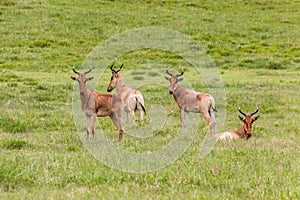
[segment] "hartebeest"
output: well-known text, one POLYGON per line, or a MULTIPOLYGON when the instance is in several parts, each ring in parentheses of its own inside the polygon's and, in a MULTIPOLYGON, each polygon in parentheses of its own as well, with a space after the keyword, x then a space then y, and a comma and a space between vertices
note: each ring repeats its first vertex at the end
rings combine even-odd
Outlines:
POLYGON ((81 105, 82 110, 86 117, 86 125, 87 137, 89 136, 90 130, 90 125, 92 120, 92 132, 93 136, 95 135, 96 117, 104 117, 109 116, 117 127, 119 131, 119 140, 123 140, 124 130, 122 123, 122 115, 123 109, 121 105, 119 97, 115 95, 109 94, 101 94, 94 90, 89 90, 86 86, 86 82, 93 79, 93 77, 86 78, 86 74, 92 71, 92 66, 87 72, 81 73, 75 70, 74 66, 73 69, 74 73, 78 74, 78 78, 71 76, 71 79, 78 81, 79 85, 81 105))
POLYGON ((216 126, 214 115, 215 110, 216 112, 216 107, 214 98, 210 94, 206 93, 197 92, 191 89, 181 87, 178 83, 184 79, 182 78, 178 78, 184 74, 183 69, 180 74, 173 74, 169 72, 169 68, 167 68, 166 73, 172 77, 170 78, 166 77, 164 78, 170 82, 169 94, 173 96, 179 107, 180 111, 180 115, 181 127, 187 126, 189 112, 202 113, 202 114, 209 125, 211 134, 215 134, 215 124, 216 126))
POLYGON ((243 138, 249 139, 251 137, 252 133, 252 125, 259 117, 259 115, 253 118, 253 114, 254 115, 258 112, 258 108, 256 108, 256 111, 255 111, 250 114, 246 114, 242 111, 241 111, 239 107, 239 111, 245 118, 238 116, 238 117, 244 124, 238 129, 234 131, 229 131, 217 134, 213 136, 215 139, 220 140, 230 140, 234 139, 243 138))
POLYGON ((118 70, 114 70, 113 67, 113 63, 110 68, 112 74, 110 82, 107 88, 107 92, 111 92, 114 88, 116 88, 117 94, 121 99, 126 113, 126 121, 128 117, 128 113, 129 113, 132 120, 135 125, 136 125, 136 118, 134 112, 138 109, 140 116, 142 122, 144 119, 144 114, 145 116, 146 112, 144 105, 144 99, 140 91, 136 90, 133 89, 128 86, 124 85, 123 79, 122 78, 120 72, 123 66, 123 64, 120 66, 118 70))

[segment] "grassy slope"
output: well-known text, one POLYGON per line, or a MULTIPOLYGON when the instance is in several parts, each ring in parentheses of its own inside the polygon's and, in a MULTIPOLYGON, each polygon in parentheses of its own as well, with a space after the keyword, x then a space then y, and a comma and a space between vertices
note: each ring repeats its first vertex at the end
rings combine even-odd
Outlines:
MULTIPOLYGON (((2 103, 0 121, 1 138, 0 147, 0 197, 19 199, 26 197, 40 197, 44 195, 55 198, 71 197, 84 198, 98 197, 131 198, 138 196, 145 198, 182 198, 187 196, 191 198, 271 198, 299 198, 299 112, 299 72, 300 43, 298 23, 300 19, 299 10, 300 6, 298 1, 224 1, 196 1, 190 4, 183 1, 72 1, 54 1, 32 0, 2 0, 0 4, 0 31, 2 36, 0 52, 0 98, 2 103), (71 110, 73 82, 69 79, 71 65, 79 66, 91 50, 102 41, 113 35, 130 29, 149 26, 162 27, 177 30, 199 41, 212 57, 219 68, 224 80, 227 97, 227 115, 225 129, 241 125, 236 118, 238 106, 251 111, 256 104, 260 106, 261 118, 254 126, 254 135, 248 142, 238 141, 227 144, 218 144, 205 160, 199 160, 197 154, 203 136, 198 136, 187 153, 174 164, 160 171, 146 174, 129 174, 113 170, 100 163, 91 156, 82 145, 76 133, 71 110)), ((144 58, 158 59, 157 52, 148 52, 137 56, 127 57, 128 62, 134 65, 144 58)), ((178 111, 172 100, 168 95, 165 103, 172 109, 178 111)), ((151 90, 145 90, 146 103, 152 103, 151 90)), ((128 140, 123 147, 129 149, 134 141, 128 140)), ((174 123, 178 124, 178 115, 174 115, 174 123)), ((178 63, 171 58, 165 62, 178 63)), ((194 88, 203 89, 199 84, 194 88)), ((104 120, 99 123, 110 123, 104 120)), ((162 138, 168 135, 163 132, 162 138)), ((160 99, 153 99, 158 103, 160 99)))

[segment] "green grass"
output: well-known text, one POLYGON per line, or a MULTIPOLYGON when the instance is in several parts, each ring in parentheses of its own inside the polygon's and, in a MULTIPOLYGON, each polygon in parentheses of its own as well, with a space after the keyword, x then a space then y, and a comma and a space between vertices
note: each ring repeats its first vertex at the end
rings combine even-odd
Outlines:
MULTIPOLYGON (((296 0, 288 1, 273 0, 267 1, 125 1, 9 0, 1 0, 0 5, 0 73, 0 199, 180 199, 300 199, 299 161, 300 117, 299 95, 300 75, 300 26, 300 2, 296 0), (199 159, 199 153, 207 126, 201 116, 198 131, 192 145, 185 154, 173 164, 159 171, 141 174, 136 174, 121 172, 106 166, 93 157, 82 143, 76 131, 72 109, 72 98, 74 83, 69 77, 74 74, 70 68, 74 65, 79 68, 91 51, 98 45, 115 34, 140 27, 155 27, 176 30, 196 40, 209 53, 219 70, 223 80, 226 93, 226 119, 223 130, 237 129, 241 124, 237 117, 239 106, 246 112, 254 111, 256 104, 260 110, 260 118, 254 125, 253 136, 248 141, 240 140, 227 143, 218 143, 205 159, 199 159)), ((134 152, 147 152, 159 149, 174 138, 174 133, 179 127, 179 115, 178 108, 173 99, 168 93, 166 81, 164 87, 150 85, 141 89, 145 97, 146 108, 155 104, 164 105, 169 120, 164 129, 158 130, 154 137, 144 140, 125 135, 125 142, 117 143, 117 131, 109 119, 104 118, 98 119, 98 126, 103 126, 109 138, 123 149, 134 152)), ((163 82, 164 72, 157 71, 158 68, 147 68, 147 63, 155 62, 161 65, 171 66, 177 70, 185 68, 185 77, 194 89, 207 92, 203 79, 195 74, 180 57, 171 53, 157 50, 141 50, 119 57, 116 65, 125 61, 124 74, 132 77, 132 81, 143 81, 160 76, 163 82)), ((97 87, 98 91, 105 92, 111 73, 106 71, 97 87)), ((148 117, 145 123, 150 123, 148 117)))

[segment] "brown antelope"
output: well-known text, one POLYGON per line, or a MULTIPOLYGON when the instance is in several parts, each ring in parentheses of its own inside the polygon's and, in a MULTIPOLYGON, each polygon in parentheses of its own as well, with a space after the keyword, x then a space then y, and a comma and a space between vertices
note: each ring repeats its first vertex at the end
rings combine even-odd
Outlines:
POLYGON ((114 64, 112 64, 110 68, 112 74, 110 82, 107 88, 107 92, 111 92, 115 87, 117 91, 117 95, 121 98, 121 100, 124 106, 124 109, 126 113, 126 121, 128 118, 128 112, 135 126, 136 124, 136 118, 134 112, 138 109, 140 116, 142 122, 144 120, 144 116, 146 112, 144 105, 144 100, 142 95, 140 91, 136 90, 133 89, 128 86, 125 86, 122 78, 120 72, 123 66, 123 63, 117 71, 112 68, 114 64))
POLYGON ((86 86, 86 82, 93 79, 93 77, 86 78, 86 74, 92 71, 92 66, 87 72, 81 73, 75 70, 74 66, 73 69, 74 73, 78 74, 78 78, 71 76, 71 79, 78 81, 79 85, 81 105, 82 110, 86 117, 86 124, 87 138, 89 135, 90 131, 89 131, 92 120, 92 133, 94 138, 95 133, 96 119, 98 117, 104 117, 109 116, 119 131, 119 140, 123 140, 124 130, 122 123, 122 114, 123 110, 120 103, 120 99, 116 95, 108 94, 101 94, 94 90, 89 90, 86 86))
POLYGON ((184 79, 182 78, 178 78, 184 74, 183 69, 180 74, 173 74, 169 72, 169 68, 167 68, 166 73, 172 77, 170 78, 166 77, 164 78, 170 82, 169 94, 173 96, 179 107, 180 111, 180 115, 181 127, 187 127, 189 112, 202 113, 202 114, 209 125, 211 134, 215 133, 215 125, 214 113, 216 109, 214 98, 209 94, 205 93, 197 92, 191 89, 182 88, 178 83, 184 79))
POLYGON ((251 137, 252 133, 252 125, 259 117, 259 115, 253 118, 252 116, 256 114, 258 112, 258 108, 256 108, 256 111, 255 111, 250 114, 246 114, 242 111, 241 111, 239 107, 239 111, 245 118, 238 116, 240 120, 244 123, 240 128, 234 131, 229 131, 214 135, 213 137, 218 140, 229 140, 241 138, 247 137, 245 138, 248 139, 251 137))

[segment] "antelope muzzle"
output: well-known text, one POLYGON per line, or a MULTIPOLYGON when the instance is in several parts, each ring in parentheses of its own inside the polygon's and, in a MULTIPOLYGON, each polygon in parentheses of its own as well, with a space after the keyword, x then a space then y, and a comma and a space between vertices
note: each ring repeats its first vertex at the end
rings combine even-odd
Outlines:
POLYGON ((107 92, 111 92, 113 89, 113 88, 109 86, 108 88, 107 86, 107 92))

